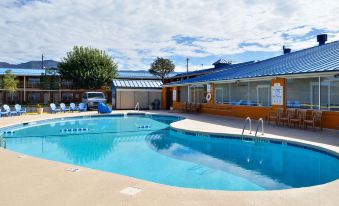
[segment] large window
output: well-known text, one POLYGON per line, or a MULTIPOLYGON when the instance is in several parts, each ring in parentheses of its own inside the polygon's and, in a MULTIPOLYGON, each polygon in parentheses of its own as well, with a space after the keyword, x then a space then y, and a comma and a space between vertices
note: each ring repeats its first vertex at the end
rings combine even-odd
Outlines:
POLYGON ((216 84, 215 89, 215 104, 227 104, 240 105, 261 106, 271 106, 271 97, 270 90, 271 92, 270 85, 271 81, 263 81, 243 82, 237 81, 239 82, 232 83, 216 84))
POLYGON ((315 109, 328 110, 339 111, 339 79, 332 77, 324 77, 320 78, 316 77, 314 78, 310 78, 288 79, 287 82, 287 89, 286 106, 289 107, 296 108, 315 109))
POLYGON ((291 108, 319 109, 319 79, 317 78, 295 78, 293 79, 287 79, 286 86, 286 107, 291 108))
POLYGON ((191 85, 193 86, 189 86, 189 102, 194 103, 204 103, 206 102, 206 98, 205 98, 207 94, 207 86, 205 85, 191 85))
POLYGON ((339 78, 330 77, 332 78, 327 77, 329 78, 321 78, 321 84, 320 97, 321 109, 326 110, 339 111, 339 78))
POLYGON ((38 103, 40 102, 40 93, 38 92, 28 92, 28 102, 31 103, 35 103, 33 104, 38 103))
POLYGON ((216 84, 215 87, 215 103, 218 104, 228 104, 230 101, 230 84, 226 83, 222 84, 216 84))
POLYGON ((248 105, 262 106, 267 107, 267 106, 271 106, 271 81, 256 81, 254 82, 249 82, 249 98, 248 105))
POLYGON ((188 87, 186 86, 182 87, 179 88, 180 98, 179 96, 180 102, 187 102, 188 100, 188 87))

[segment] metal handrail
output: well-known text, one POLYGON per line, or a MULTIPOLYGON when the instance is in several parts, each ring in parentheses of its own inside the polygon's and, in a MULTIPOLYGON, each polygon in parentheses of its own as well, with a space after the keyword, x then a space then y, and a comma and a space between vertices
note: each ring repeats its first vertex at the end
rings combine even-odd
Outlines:
POLYGON ((247 125, 247 122, 249 122, 250 132, 249 133, 250 135, 252 131, 251 122, 251 118, 249 117, 248 116, 245 120, 244 126, 242 132, 242 136, 244 133, 244 131, 247 125))
POLYGON ((136 112, 136 109, 139 113, 140 109, 139 102, 137 102, 134 109, 136 112))
POLYGON ((261 124, 261 135, 264 135, 264 122, 263 118, 260 118, 258 121, 257 127, 256 130, 255 136, 256 138, 257 134, 259 128, 260 122, 261 124))

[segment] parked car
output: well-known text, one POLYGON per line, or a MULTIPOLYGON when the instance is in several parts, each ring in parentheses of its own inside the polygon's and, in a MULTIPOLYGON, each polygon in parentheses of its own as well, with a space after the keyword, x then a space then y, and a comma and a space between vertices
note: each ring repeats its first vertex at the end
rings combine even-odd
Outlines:
POLYGON ((107 101, 103 92, 85 92, 82 97, 82 103, 86 104, 88 109, 93 109, 93 108, 97 109, 98 105, 99 102, 106 103, 107 101))

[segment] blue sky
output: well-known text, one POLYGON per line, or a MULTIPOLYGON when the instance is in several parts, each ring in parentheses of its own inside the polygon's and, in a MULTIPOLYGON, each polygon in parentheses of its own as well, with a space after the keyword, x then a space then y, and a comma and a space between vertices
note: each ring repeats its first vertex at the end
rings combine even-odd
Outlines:
POLYGON ((120 69, 134 70, 148 69, 150 64, 155 57, 162 57, 169 58, 175 63, 177 72, 185 70, 186 58, 190 59, 190 70, 210 67, 212 63, 221 58, 234 62, 239 62, 265 59, 281 54, 283 45, 289 46, 294 51, 317 45, 315 35, 322 33, 329 33, 329 41, 339 40, 339 2, 335 0, 321 1, 293 0, 241 0, 237 1, 219 0, 200 0, 195 1, 179 0, 85 0, 0 0, 0 61, 16 63, 39 59, 42 52, 49 59, 60 60, 75 45, 89 46, 104 50, 118 62, 120 69))

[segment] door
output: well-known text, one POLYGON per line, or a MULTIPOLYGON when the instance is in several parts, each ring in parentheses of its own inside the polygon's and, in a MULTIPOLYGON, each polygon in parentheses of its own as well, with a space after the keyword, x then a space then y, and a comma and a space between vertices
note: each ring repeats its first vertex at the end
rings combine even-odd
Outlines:
POLYGON ((50 92, 45 92, 44 95, 44 104, 48 104, 50 101, 50 92))
POLYGON ((257 106, 269 106, 270 104, 270 85, 258 85, 257 88, 257 106))
POLYGON ((166 102, 167 100, 166 105, 166 109, 169 110, 170 108, 171 106, 172 108, 172 102, 173 104, 172 97, 172 89, 167 89, 166 96, 166 102))

